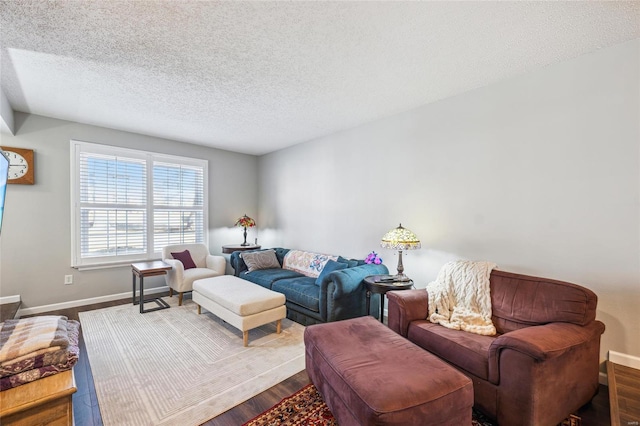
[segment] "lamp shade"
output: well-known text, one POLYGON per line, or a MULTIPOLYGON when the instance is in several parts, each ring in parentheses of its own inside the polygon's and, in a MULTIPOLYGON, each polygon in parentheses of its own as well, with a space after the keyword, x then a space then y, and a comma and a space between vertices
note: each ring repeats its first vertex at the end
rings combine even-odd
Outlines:
POLYGON ((417 236, 410 230, 400 225, 386 233, 382 238, 381 243, 381 247, 400 251, 417 249, 421 248, 421 244, 417 236))
POLYGON ((236 221, 235 226, 240 227, 248 228, 255 227, 256 225, 255 220, 249 217, 245 214, 236 221))

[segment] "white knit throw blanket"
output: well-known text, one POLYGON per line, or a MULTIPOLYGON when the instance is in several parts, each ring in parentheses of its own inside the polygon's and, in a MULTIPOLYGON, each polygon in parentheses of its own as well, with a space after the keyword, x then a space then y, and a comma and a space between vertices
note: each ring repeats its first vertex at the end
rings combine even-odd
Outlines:
POLYGON ((435 280, 427 285, 429 310, 427 319, 431 322, 440 324, 448 328, 470 332, 482 335, 496 335, 496 330, 491 320, 492 310, 490 292, 490 273, 497 265, 490 262, 454 261, 444 265, 435 280))

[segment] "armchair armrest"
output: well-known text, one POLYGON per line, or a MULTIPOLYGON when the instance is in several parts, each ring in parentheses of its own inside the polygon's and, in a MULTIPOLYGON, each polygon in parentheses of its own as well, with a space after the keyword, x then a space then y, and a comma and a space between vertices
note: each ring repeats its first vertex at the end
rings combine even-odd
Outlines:
POLYGON ((230 264, 234 270, 234 274, 237 278, 243 272, 249 270, 241 256, 242 251, 234 251, 230 256, 230 264))
POLYGON ((182 262, 176 259, 167 259, 162 260, 173 268, 167 271, 167 273, 165 276, 165 280, 168 286, 176 290, 180 287, 180 283, 182 283, 184 275, 184 266, 182 262))
POLYGON ((416 289, 414 290, 390 291, 386 293, 388 300, 388 327, 403 337, 407 337, 409 324, 413 321, 426 319, 428 312, 428 295, 425 289, 416 289))
POLYGON ((327 322, 340 320, 365 315, 366 311, 363 280, 367 276, 388 274, 388 269, 385 265, 366 264, 359 266, 337 270, 325 276, 320 284, 320 311, 322 319, 327 322))
POLYGON ((490 347, 489 356, 489 379, 493 382, 498 382, 499 374, 500 355, 502 351, 510 349, 530 357, 536 361, 541 362, 560 357, 575 348, 595 339, 599 340, 600 336, 604 331, 605 327, 601 321, 594 321, 584 326, 568 323, 550 323, 543 325, 527 327, 506 333, 496 338, 490 347))
POLYGON ((221 275, 224 275, 226 270, 226 260, 223 256, 213 255, 207 255, 206 260, 206 267, 215 271, 221 275))

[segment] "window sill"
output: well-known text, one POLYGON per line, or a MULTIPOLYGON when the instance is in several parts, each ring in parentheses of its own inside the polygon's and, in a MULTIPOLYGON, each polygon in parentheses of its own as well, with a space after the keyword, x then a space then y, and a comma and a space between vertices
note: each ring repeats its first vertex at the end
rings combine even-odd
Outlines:
POLYGON ((133 260, 110 263, 88 264, 77 266, 72 265, 71 267, 79 271, 84 271, 104 269, 108 269, 126 267, 130 267, 132 263, 152 261, 157 260, 161 260, 161 258, 152 258, 150 259, 137 259, 133 260))

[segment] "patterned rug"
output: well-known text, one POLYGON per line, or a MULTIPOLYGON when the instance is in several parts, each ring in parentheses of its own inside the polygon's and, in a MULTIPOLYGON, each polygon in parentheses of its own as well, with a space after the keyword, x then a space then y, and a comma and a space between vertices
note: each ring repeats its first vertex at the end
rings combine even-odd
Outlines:
POLYGON ((242 333, 204 310, 198 315, 195 303, 187 298, 181 307, 177 307, 177 297, 164 298, 172 308, 141 314, 138 306, 124 305, 79 313, 102 419, 105 425, 130 425, 135 426, 154 425, 198 425, 241 403, 304 369, 304 357, 303 326, 286 319, 282 321, 282 332, 276 335, 275 322, 249 331, 249 346, 244 348, 242 333))
MULTIPOLYGON (((337 422, 322 399, 322 397, 313 384, 309 384, 294 394, 284 399, 268 410, 243 425, 244 426, 301 426, 305 425, 316 426, 338 426, 337 422)), ((475 410, 473 410, 472 417, 472 426, 495 426, 489 419, 475 410)), ((575 416, 571 416, 558 426, 580 426, 580 418, 575 416)))
POLYGON ((243 425, 244 426, 270 426, 274 425, 291 426, 295 425, 326 426, 338 426, 337 422, 313 384, 309 384, 294 394, 284 399, 273 407, 243 425))

